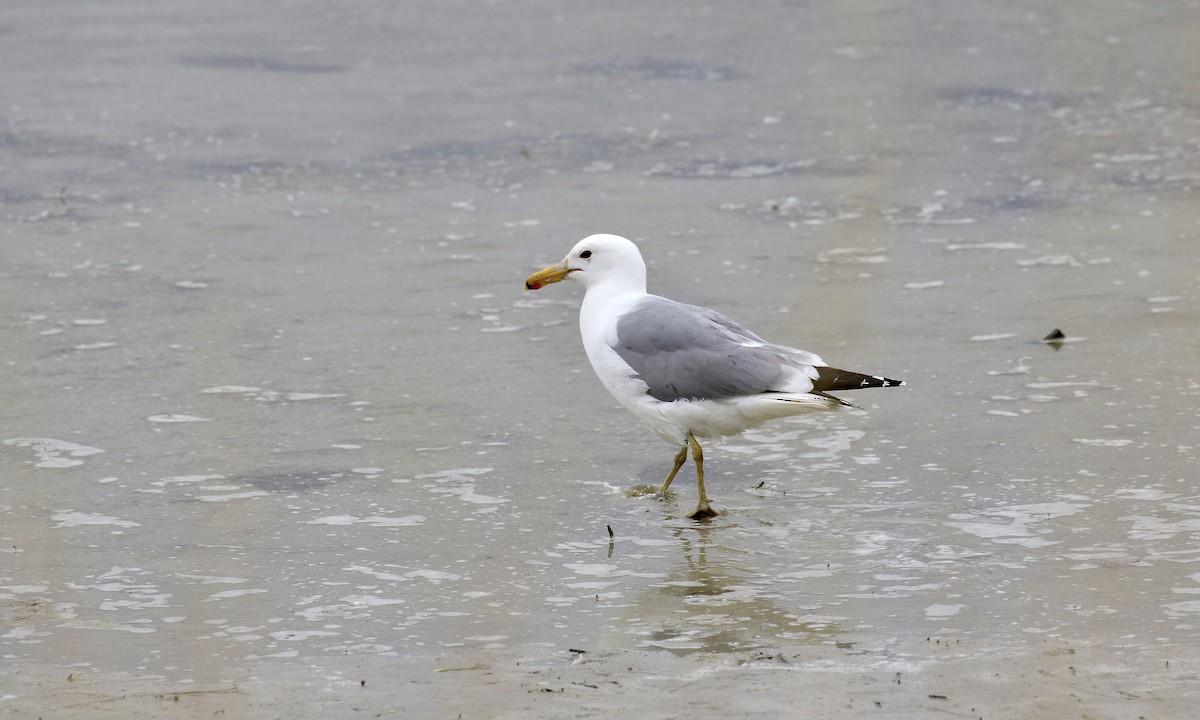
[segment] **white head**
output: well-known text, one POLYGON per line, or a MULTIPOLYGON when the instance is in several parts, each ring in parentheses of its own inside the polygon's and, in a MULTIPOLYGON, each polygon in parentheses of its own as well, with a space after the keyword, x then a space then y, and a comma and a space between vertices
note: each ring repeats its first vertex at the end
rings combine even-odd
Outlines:
POLYGON ((601 284, 617 285, 629 290, 645 293, 646 283, 646 267, 637 246, 626 238, 608 234, 595 234, 578 242, 560 263, 537 272, 526 280, 526 288, 535 290, 569 277, 580 282, 588 288, 601 284))

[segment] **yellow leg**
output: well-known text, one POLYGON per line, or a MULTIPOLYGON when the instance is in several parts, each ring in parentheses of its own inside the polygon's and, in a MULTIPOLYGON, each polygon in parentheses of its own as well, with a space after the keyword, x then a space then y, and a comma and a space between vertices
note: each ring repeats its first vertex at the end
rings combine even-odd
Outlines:
POLYGON ((679 470, 686 461, 688 449, 688 445, 686 442, 674 459, 674 464, 672 469, 660 489, 660 495, 665 496, 674 478, 679 470))
POLYGON ((698 505, 687 517, 697 519, 717 516, 719 513, 711 507, 710 500, 707 495, 704 482, 703 461, 703 452, 700 445, 693 435, 689 434, 688 441, 697 470, 698 505))

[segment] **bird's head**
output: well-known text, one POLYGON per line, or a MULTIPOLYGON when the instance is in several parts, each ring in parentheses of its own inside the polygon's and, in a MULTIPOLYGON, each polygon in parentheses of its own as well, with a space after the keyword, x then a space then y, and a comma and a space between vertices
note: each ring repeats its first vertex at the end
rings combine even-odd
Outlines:
POLYGON ((589 236, 576 244, 563 260, 532 275, 526 281, 526 289, 535 290, 570 277, 589 287, 604 282, 618 281, 625 283, 632 283, 644 293, 646 270, 645 265, 637 246, 627 239, 616 235, 598 234, 589 236))

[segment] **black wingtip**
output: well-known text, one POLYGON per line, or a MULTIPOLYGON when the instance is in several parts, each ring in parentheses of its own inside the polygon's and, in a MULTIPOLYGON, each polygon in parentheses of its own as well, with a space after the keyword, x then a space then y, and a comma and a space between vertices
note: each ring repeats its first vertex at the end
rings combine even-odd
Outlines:
POLYGON ((827 367, 817 367, 818 378, 814 384, 815 391, 835 391, 877 387, 892 387, 906 385, 904 381, 878 376, 869 375, 827 367))

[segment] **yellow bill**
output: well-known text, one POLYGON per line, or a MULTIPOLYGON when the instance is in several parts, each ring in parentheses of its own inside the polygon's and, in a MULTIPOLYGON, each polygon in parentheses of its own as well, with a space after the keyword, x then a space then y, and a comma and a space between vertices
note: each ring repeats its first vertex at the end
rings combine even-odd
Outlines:
POLYGON ((526 282, 526 290, 537 290, 549 284, 558 282, 566 278, 571 271, 566 258, 564 260, 555 265, 546 268, 535 273, 528 278, 526 282))

